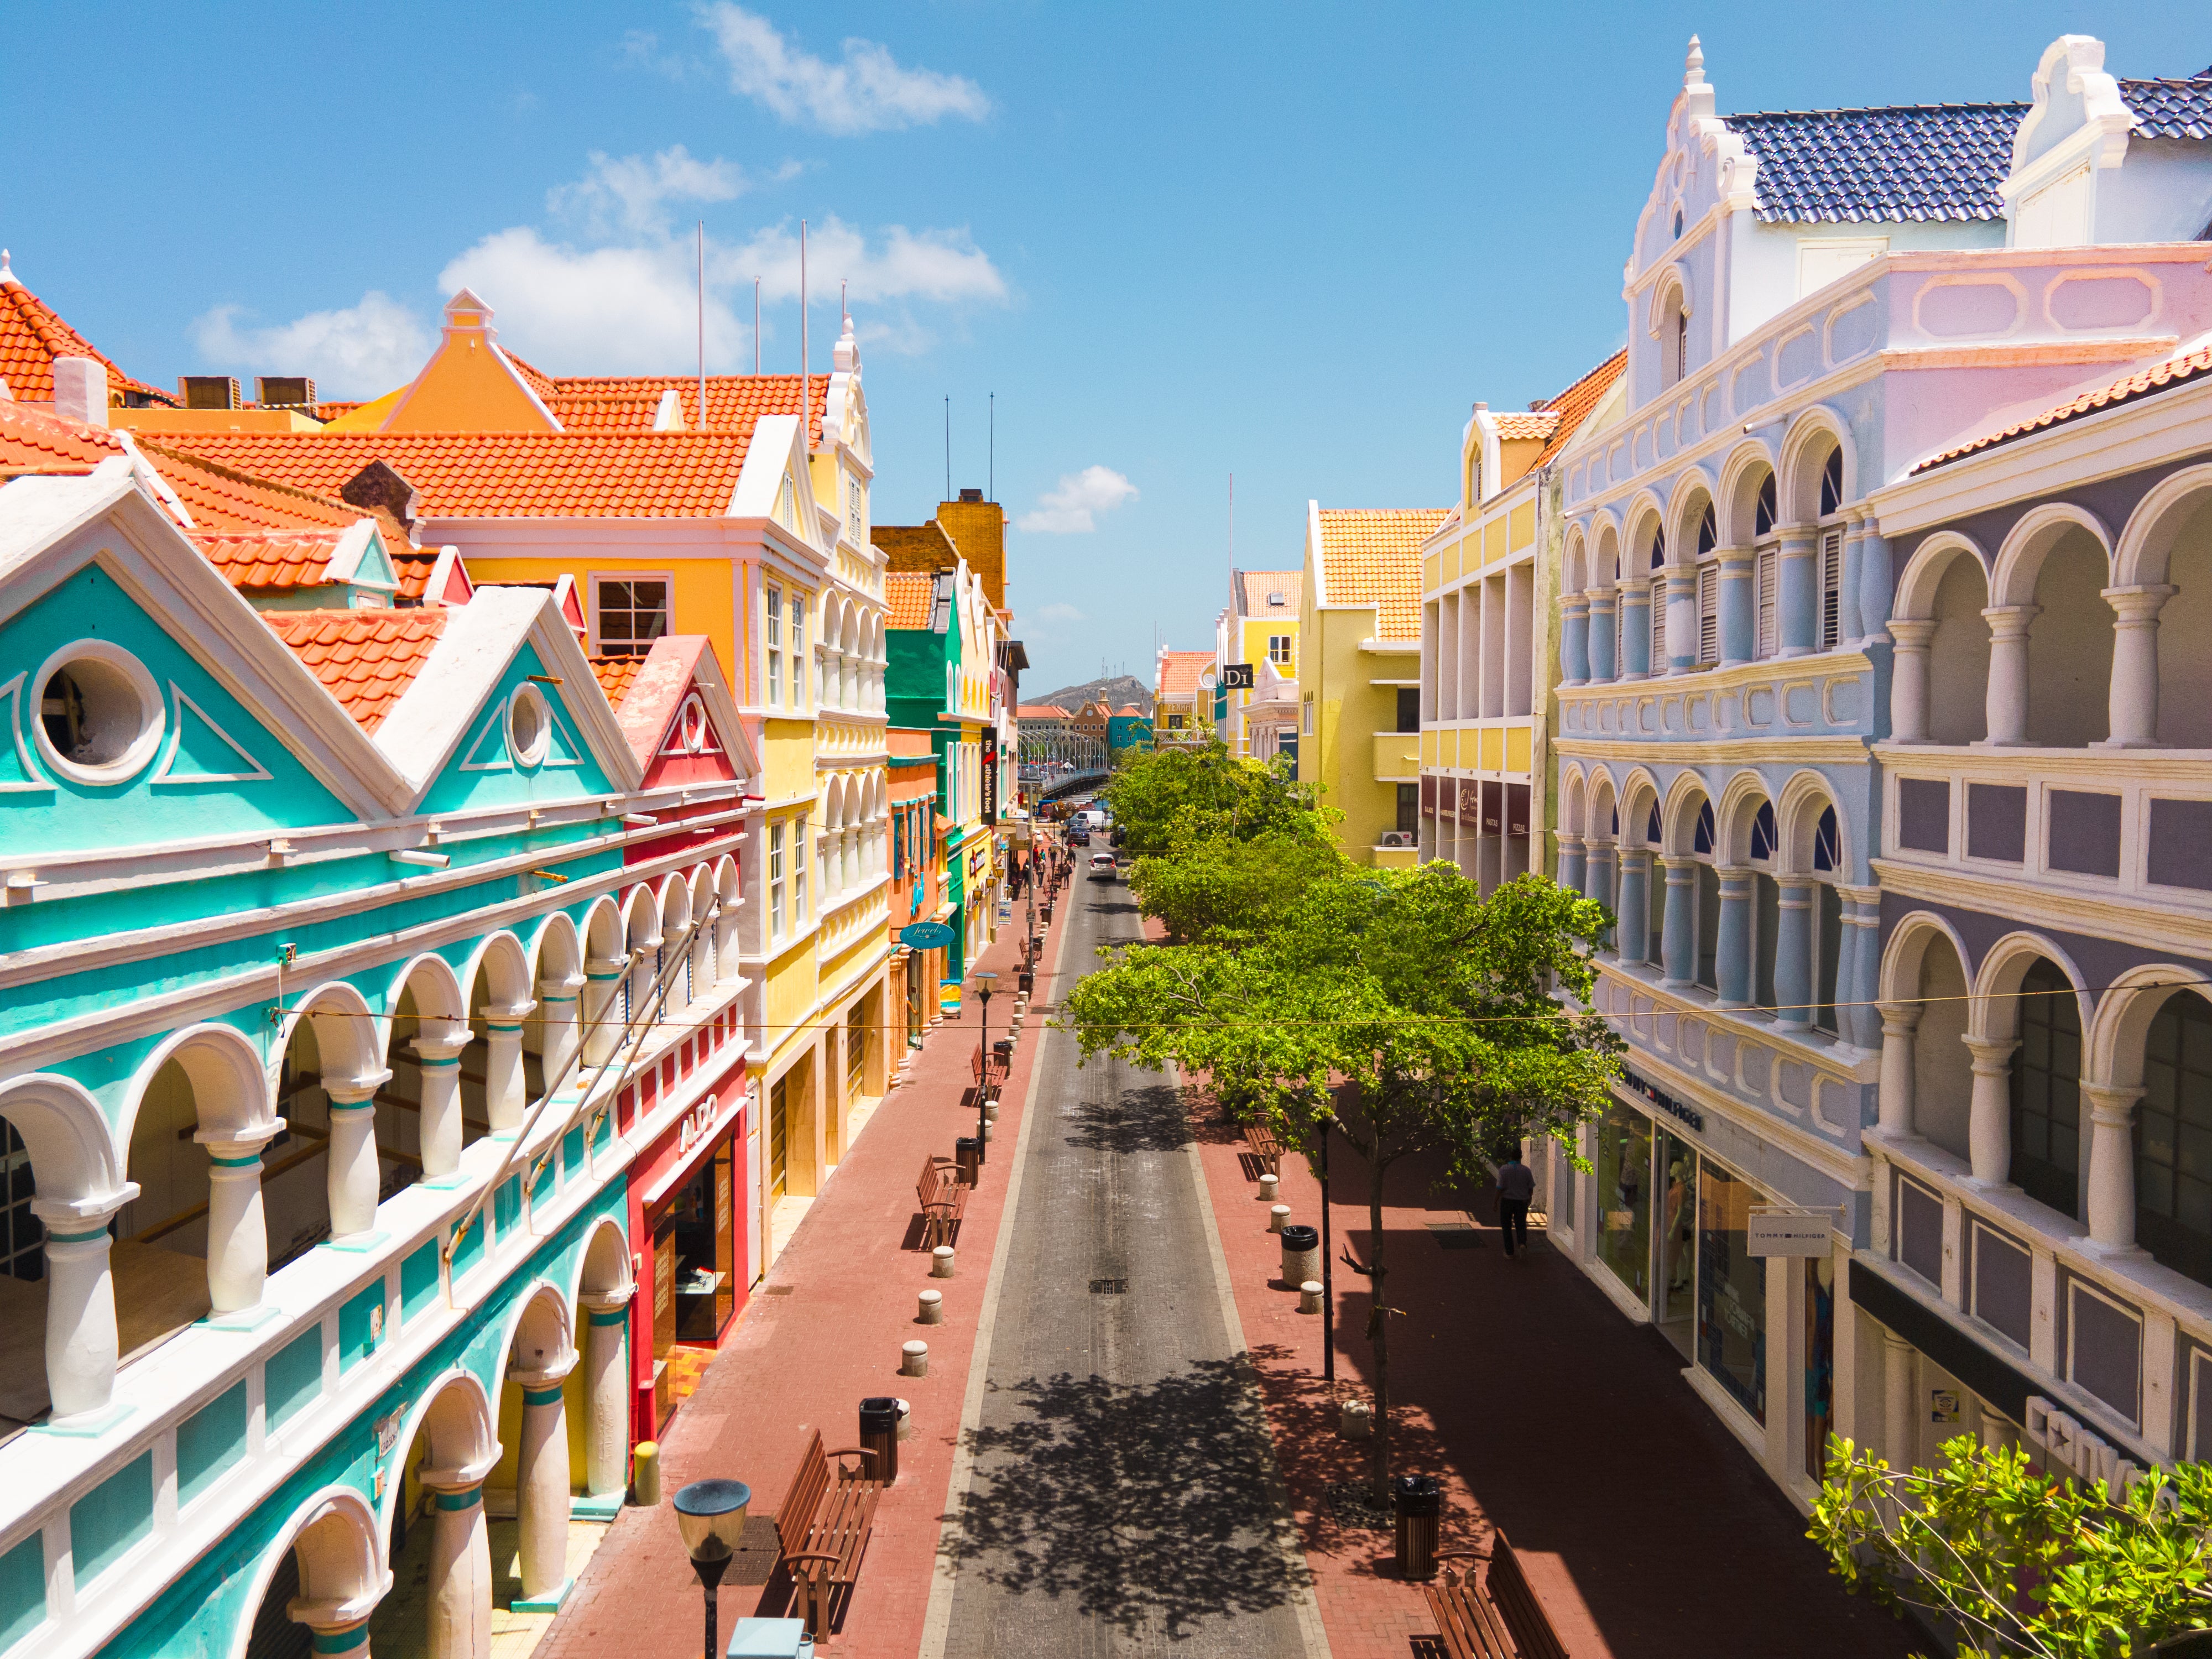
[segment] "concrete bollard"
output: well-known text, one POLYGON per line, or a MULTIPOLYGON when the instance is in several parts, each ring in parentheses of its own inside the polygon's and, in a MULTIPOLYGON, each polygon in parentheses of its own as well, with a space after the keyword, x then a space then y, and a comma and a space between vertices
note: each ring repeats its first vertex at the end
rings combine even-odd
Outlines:
POLYGON ((919 1293, 918 1323, 934 1324, 942 1322, 942 1292, 933 1290, 925 1290, 919 1293))
POLYGON ((1322 1311, 1323 1285, 1319 1280, 1307 1280, 1300 1285, 1301 1297, 1298 1310, 1300 1314, 1316 1315, 1322 1311))
POLYGON ((1285 1286, 1295 1287, 1319 1276, 1321 1267, 1318 1230, 1309 1225, 1288 1225, 1281 1232, 1280 1279, 1285 1286))
POLYGON ((902 1440, 911 1439, 912 1432, 911 1407, 905 1399, 897 1399, 896 1403, 898 1416, 897 1437, 902 1440))
POLYGON ((660 1500, 659 1458, 657 1441, 644 1441, 637 1443, 632 1453, 632 1501, 638 1507, 656 1507, 660 1500))
POLYGON ((1290 1206, 1279 1203, 1271 1207, 1268 1231, 1280 1235, 1288 1223, 1291 1212, 1290 1206))
POLYGON ((1001 1101, 997 1097, 985 1099, 982 1108, 983 1119, 988 1122, 995 1122, 999 1115, 1001 1101))
POLYGON ((902 1357, 900 1370, 902 1375, 916 1377, 926 1377, 928 1373, 928 1345, 924 1341, 915 1340, 905 1342, 902 1346, 902 1357))
POLYGON ((988 1117, 982 1126, 982 1139, 987 1144, 995 1139, 995 1120, 988 1117))
POLYGON ((939 1279, 950 1279, 955 1276, 955 1250, 951 1245, 940 1245, 933 1249, 932 1254, 931 1277, 939 1279))
POLYGON ((1373 1427, 1372 1404, 1364 1399, 1351 1398, 1340 1402, 1340 1432, 1343 1438, 1364 1441, 1371 1437, 1373 1427))
POLYGON ((1258 1179, 1261 1201, 1271 1204, 1276 1201, 1279 1189, 1279 1176, 1270 1174, 1263 1174, 1258 1179))

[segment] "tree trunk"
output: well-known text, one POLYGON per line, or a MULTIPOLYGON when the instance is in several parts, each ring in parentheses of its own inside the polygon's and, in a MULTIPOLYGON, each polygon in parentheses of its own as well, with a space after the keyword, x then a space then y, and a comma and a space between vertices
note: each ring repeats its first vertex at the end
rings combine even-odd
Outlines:
POLYGON ((1371 1463, 1371 1500, 1379 1506, 1389 1503, 1389 1455, 1390 1402, 1388 1346, 1388 1313, 1385 1293, 1384 1233, 1382 1218, 1385 1164, 1380 1157, 1380 1133, 1375 1137, 1375 1156, 1370 1158, 1369 1282, 1372 1299, 1370 1331, 1375 1369, 1371 1463))

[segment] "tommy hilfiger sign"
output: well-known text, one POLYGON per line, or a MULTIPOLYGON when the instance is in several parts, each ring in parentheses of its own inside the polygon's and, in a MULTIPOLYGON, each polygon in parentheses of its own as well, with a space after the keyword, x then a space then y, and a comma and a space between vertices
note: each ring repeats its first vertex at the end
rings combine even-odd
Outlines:
POLYGON ((1619 1085, 1664 1113, 1701 1133, 1705 1129, 1702 1113, 1678 1100, 1633 1071, 1624 1068, 1619 1085))

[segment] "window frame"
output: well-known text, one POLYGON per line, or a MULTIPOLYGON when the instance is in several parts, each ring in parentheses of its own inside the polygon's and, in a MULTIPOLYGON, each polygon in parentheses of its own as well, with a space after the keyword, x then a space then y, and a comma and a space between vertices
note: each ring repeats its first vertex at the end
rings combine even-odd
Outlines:
POLYGON ((766 706, 774 709, 781 708, 783 589, 775 584, 763 586, 763 641, 765 696, 766 706))
MULTIPOLYGON (((672 569, 651 571, 587 569, 586 579, 589 592, 588 618, 592 654, 599 656, 633 655, 641 657, 649 653, 653 640, 643 641, 641 649, 619 651, 611 648, 602 625, 603 609, 599 592, 603 584, 618 582, 634 585, 641 581, 658 581, 663 585, 665 601, 660 611, 665 622, 664 633, 653 636, 653 640, 672 636, 675 631, 673 624, 674 577, 672 569)), ((638 608, 634 604, 626 609, 634 617, 638 608)))
POLYGON ((769 936, 771 940, 780 940, 786 936, 786 925, 785 821, 778 820, 769 823, 767 854, 769 904, 769 936))

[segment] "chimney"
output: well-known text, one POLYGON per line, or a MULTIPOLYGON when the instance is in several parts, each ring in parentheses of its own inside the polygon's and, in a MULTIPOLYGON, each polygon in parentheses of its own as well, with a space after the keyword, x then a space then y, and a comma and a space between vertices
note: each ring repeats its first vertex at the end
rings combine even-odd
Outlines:
POLYGON ((349 504, 367 509, 383 508, 398 519, 413 538, 419 507, 418 492, 404 477, 381 459, 370 461, 337 491, 340 498, 349 504))
POLYGON ((963 502, 981 502, 983 498, 981 490, 977 488, 963 488, 959 492, 958 500, 963 502))
POLYGON ((963 488, 957 501, 942 502, 936 519, 981 586, 988 601, 996 609, 1006 607, 1005 514, 997 503, 984 501, 981 489, 963 488))
POLYGON ((54 387, 54 411, 58 416, 88 424, 106 427, 108 420, 108 378, 106 366, 95 359, 81 356, 65 356, 54 359, 52 368, 54 387))
POLYGON ((240 384, 234 377, 219 376, 181 376, 179 381, 180 401, 186 410, 234 410, 240 406, 240 384))

